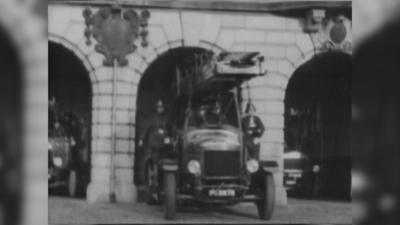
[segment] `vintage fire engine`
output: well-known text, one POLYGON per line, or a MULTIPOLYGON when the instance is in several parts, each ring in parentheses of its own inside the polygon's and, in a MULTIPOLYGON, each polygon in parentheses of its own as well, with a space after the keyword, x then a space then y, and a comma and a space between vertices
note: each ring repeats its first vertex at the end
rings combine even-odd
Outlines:
POLYGON ((216 57, 210 57, 208 63, 204 63, 196 69, 188 73, 177 73, 175 81, 177 93, 172 120, 174 124, 171 146, 168 151, 168 156, 160 161, 158 177, 162 177, 159 186, 159 195, 164 205, 165 219, 173 219, 176 214, 176 206, 178 201, 196 201, 208 204, 231 205, 242 202, 254 202, 261 220, 269 220, 273 213, 275 202, 275 187, 273 173, 278 167, 277 161, 259 161, 250 157, 243 142, 243 133, 241 125, 242 111, 241 103, 242 84, 252 78, 264 75, 262 67, 263 58, 257 53, 224 53, 216 57), (206 113, 211 113, 209 117, 206 113))

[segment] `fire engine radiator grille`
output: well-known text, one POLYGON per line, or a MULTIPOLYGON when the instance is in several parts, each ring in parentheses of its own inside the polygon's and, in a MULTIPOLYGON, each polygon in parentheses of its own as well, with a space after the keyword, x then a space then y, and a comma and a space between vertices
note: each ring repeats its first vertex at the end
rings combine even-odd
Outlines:
POLYGON ((212 176, 225 176, 234 177, 239 176, 240 172, 240 151, 204 151, 204 175, 209 177, 212 176))

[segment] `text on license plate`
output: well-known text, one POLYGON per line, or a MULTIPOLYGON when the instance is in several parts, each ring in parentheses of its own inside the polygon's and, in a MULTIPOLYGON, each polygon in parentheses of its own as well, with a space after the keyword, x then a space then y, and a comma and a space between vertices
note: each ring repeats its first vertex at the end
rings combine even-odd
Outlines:
POLYGON ((296 181, 294 180, 287 180, 285 181, 286 185, 295 185, 296 183, 296 181))
POLYGON ((229 189, 213 189, 209 190, 209 196, 215 196, 222 197, 235 196, 235 190, 229 189))

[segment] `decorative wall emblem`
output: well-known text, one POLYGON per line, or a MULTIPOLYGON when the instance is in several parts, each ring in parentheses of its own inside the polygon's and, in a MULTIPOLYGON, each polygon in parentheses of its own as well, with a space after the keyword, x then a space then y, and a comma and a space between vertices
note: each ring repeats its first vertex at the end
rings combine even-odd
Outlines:
MULTIPOLYGON (((316 14, 315 10, 309 13, 306 18, 305 28, 305 32, 309 33, 316 49, 316 52, 339 51, 345 52, 350 54, 352 53, 351 30, 351 21, 346 17, 342 15, 338 15, 333 17, 325 17, 325 14, 321 12, 316 14), (309 21, 319 21, 313 23, 309 21), (314 17, 319 19, 313 19, 314 17)), ((331 13, 325 13, 328 15, 331 13)))
POLYGON ((327 29, 325 32, 326 39, 321 47, 321 51, 342 51, 347 53, 351 53, 352 51, 352 44, 348 38, 349 33, 348 28, 345 23, 345 22, 349 20, 345 17, 343 16, 337 16, 329 21, 327 25, 327 29))
POLYGON ((114 6, 101 8, 97 13, 93 14, 90 8, 88 8, 83 11, 83 16, 85 19, 86 28, 84 34, 87 40, 86 42, 87 46, 92 44, 91 35, 96 41, 95 50, 105 56, 103 63, 106 66, 113 66, 115 61, 121 66, 124 66, 128 64, 127 55, 134 52, 137 48, 137 47, 134 43, 139 36, 142 38, 141 47, 148 47, 148 42, 147 38, 148 34, 148 20, 150 16, 150 12, 147 10, 142 10, 139 16, 136 11, 129 9, 124 9, 117 5, 112 5, 114 6))
POLYGON ((330 33, 330 38, 335 44, 339 44, 343 42, 345 39, 347 35, 347 31, 344 23, 343 20, 339 19, 340 20, 335 21, 331 28, 330 33))

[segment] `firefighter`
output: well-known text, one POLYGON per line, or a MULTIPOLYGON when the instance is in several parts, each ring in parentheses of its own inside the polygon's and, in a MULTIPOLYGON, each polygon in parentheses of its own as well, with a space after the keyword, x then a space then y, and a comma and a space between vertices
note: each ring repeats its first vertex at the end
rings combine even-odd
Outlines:
POLYGON ((261 120, 258 116, 255 115, 255 109, 254 105, 250 102, 249 102, 246 107, 245 114, 242 119, 242 127, 244 135, 243 137, 244 139, 244 143, 248 151, 249 156, 254 159, 259 159, 260 145, 260 139, 263 134, 265 130, 265 128, 261 120))
POLYGON ((199 126, 206 125, 204 126, 213 125, 220 125, 224 124, 228 121, 227 120, 225 116, 221 114, 221 107, 220 103, 216 100, 211 98, 210 98, 203 100, 203 104, 199 107, 198 116, 198 124, 199 126))
POLYGON ((142 167, 144 171, 148 173, 147 175, 149 178, 147 181, 147 183, 149 190, 148 202, 154 202, 158 200, 157 192, 158 188, 159 179, 158 174, 158 166, 159 160, 165 156, 166 151, 165 147, 170 144, 170 139, 168 133, 169 129, 167 125, 167 117, 163 103, 161 100, 158 100, 155 106, 156 110, 156 114, 150 119, 144 130, 140 135, 139 139, 138 146, 144 150, 144 158, 142 167), (145 169, 150 168, 150 171, 145 169))
POLYGON ((58 137, 56 138, 62 137, 66 137, 68 136, 66 130, 62 127, 60 122, 59 121, 55 121, 54 124, 53 129, 50 130, 50 136, 53 137, 58 137))

